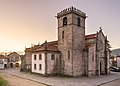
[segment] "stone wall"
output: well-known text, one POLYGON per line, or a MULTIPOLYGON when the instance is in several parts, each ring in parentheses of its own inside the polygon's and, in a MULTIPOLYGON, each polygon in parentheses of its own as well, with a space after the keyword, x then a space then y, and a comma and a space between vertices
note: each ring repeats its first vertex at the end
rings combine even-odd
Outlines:
POLYGON ((89 46, 88 55, 88 65, 89 63, 88 68, 88 76, 95 75, 96 75, 96 44, 94 43, 95 44, 91 44, 90 48, 89 46))
POLYGON ((59 74, 60 72, 60 53, 57 53, 53 52, 51 53, 47 53, 47 62, 46 67, 47 65, 47 72, 46 70, 47 74, 51 75, 49 74, 59 74), (52 56, 54 53, 55 58, 53 59, 52 60, 52 56))
POLYGON ((31 67, 32 57, 32 53, 30 51, 26 51, 23 59, 22 60, 22 69, 21 67, 22 71, 31 71, 31 67))
POLYGON ((98 50, 97 55, 98 60, 99 59, 97 63, 98 63, 98 68, 96 69, 99 69, 99 74, 106 74, 107 70, 106 67, 107 69, 107 65, 109 61, 107 55, 108 54, 105 54, 107 50, 106 45, 107 45, 105 41, 106 38, 103 33, 102 30, 100 30, 97 35, 97 52, 98 50))
POLYGON ((83 50, 85 46, 85 16, 83 17, 79 15, 81 14, 77 13, 77 14, 72 11, 67 13, 64 14, 66 15, 62 15, 65 13, 58 15, 57 19, 58 17, 58 48, 61 53, 62 61, 62 73, 66 75, 75 76, 81 76, 83 73, 83 63, 82 65, 83 59, 83 50), (67 17, 67 25, 65 26, 63 26, 63 18, 66 17, 67 17), (80 18, 80 26, 77 26, 77 19, 80 18), (64 30, 64 38, 62 38, 62 33, 64 30), (69 51, 70 55, 68 53, 69 51))

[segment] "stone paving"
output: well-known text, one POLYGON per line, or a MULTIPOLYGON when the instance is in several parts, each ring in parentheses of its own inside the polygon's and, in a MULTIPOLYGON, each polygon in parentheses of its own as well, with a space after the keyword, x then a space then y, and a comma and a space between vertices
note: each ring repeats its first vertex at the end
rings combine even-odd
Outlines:
POLYGON ((37 74, 33 74, 25 72, 19 72, 19 70, 17 69, 9 69, 5 70, 0 70, 0 72, 5 72, 11 74, 11 75, 16 76, 27 79, 31 80, 45 84, 52 86, 98 86, 105 83, 112 81, 116 79, 120 79, 120 72, 116 73, 112 73, 114 72, 110 73, 112 74, 106 75, 97 76, 87 77, 71 78, 69 77, 45 77, 37 74))
MULTIPOLYGON (((4 78, 4 79, 8 81, 8 85, 5 86, 46 86, 46 85, 41 83, 30 80, 16 76, 11 75, 7 73, 2 72, 1 74, 0 72, 0 76, 4 78)), ((1 86, 1 85, 0 84, 0 86, 1 86)))

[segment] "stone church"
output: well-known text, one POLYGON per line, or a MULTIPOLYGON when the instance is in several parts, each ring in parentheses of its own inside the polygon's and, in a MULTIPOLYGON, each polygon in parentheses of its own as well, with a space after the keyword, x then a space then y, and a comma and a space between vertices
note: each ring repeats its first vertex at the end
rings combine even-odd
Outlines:
POLYGON ((58 40, 56 41, 49 42, 45 41, 43 44, 39 45, 32 46, 31 48, 26 48, 25 51, 25 56, 22 61, 23 61, 22 67, 21 70, 24 71, 29 70, 34 73, 38 73, 46 76, 49 75, 57 74, 70 76, 74 77, 85 76, 99 75, 104 74, 109 74, 109 61, 110 55, 109 44, 107 38, 108 37, 104 35, 101 28, 100 29, 99 31, 93 34, 87 35, 85 35, 85 24, 86 14, 83 12, 73 7, 72 7, 65 9, 57 14, 58 24, 58 40))

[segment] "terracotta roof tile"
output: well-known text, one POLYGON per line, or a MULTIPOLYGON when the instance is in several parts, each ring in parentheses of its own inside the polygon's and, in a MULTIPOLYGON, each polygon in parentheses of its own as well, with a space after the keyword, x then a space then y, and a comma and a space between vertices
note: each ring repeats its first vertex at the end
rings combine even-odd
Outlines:
POLYGON ((42 44, 40 48, 37 50, 47 50, 54 51, 58 51, 58 41, 53 41, 51 42, 47 42, 42 44))
POLYGON ((86 35, 85 37, 86 41, 88 39, 92 39, 96 38, 97 34, 89 34, 91 35, 86 35))
MULTIPOLYGON (((44 43, 40 45, 36 45, 30 48, 26 48, 25 52, 26 51, 33 51, 33 52, 45 50, 56 51, 58 51, 58 41, 52 41, 50 42, 44 42, 44 43)), ((91 35, 86 35, 85 37, 86 41, 88 39, 92 39, 96 38, 96 34, 89 34, 91 35)), ((90 44, 85 44, 88 46, 90 46, 90 44)))
POLYGON ((7 58, 3 55, 0 55, 0 59, 5 59, 7 58))
POLYGON ((58 51, 58 41, 53 41, 49 42, 46 42, 38 46, 39 45, 35 45, 35 46, 30 48, 26 48, 25 52, 26 51, 33 51, 33 52, 45 50, 54 51, 58 51))

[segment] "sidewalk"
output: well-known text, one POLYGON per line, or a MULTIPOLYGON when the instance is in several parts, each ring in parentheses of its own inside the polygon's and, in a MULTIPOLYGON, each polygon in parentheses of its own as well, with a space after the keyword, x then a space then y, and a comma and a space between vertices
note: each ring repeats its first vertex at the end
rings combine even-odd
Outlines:
POLYGON ((27 79, 38 82, 49 85, 56 86, 97 86, 102 84, 105 83, 118 79, 120 79, 120 75, 119 71, 118 73, 112 73, 108 75, 95 76, 91 77, 82 77, 76 78, 62 77, 44 77, 40 75, 36 74, 34 74, 23 72, 19 72, 19 70, 17 69, 9 69, 5 70, 0 70, 0 72, 3 72, 8 73, 14 76, 16 76, 27 79))

